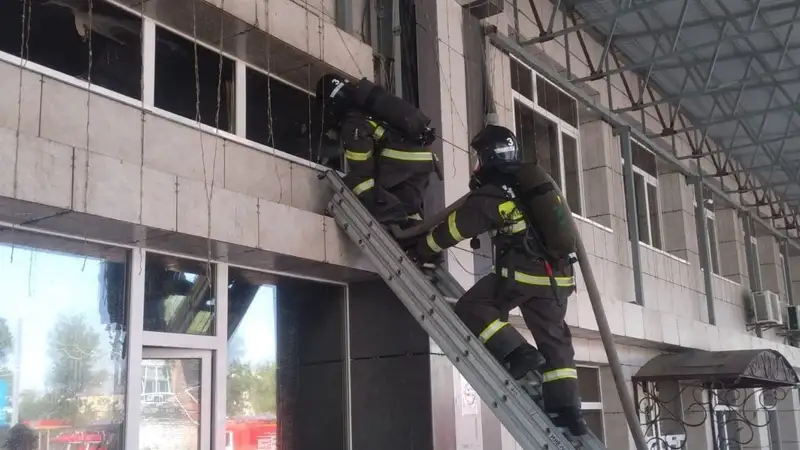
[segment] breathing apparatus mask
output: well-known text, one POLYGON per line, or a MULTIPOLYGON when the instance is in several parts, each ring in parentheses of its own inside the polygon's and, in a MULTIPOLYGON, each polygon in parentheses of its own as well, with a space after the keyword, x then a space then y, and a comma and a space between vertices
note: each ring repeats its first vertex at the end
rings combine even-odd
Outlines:
POLYGON ((493 125, 488 125, 475 136, 469 145, 477 152, 477 159, 470 178, 470 189, 474 190, 486 184, 496 184, 501 185, 512 181, 521 165, 521 153, 515 136, 510 130, 504 127, 493 125))

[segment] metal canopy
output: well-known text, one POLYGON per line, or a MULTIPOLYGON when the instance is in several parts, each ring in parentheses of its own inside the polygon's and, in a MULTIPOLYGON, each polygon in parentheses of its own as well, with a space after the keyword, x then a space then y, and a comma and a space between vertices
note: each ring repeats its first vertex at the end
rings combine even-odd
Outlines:
POLYGON ((632 377, 634 382, 663 381, 695 381, 703 383, 715 383, 728 389, 749 388, 764 388, 797 385, 800 381, 795 371, 784 356, 775 350, 736 350, 716 352, 696 351, 684 353, 660 355, 650 360, 632 377))
POLYGON ((634 382, 669 381, 693 381, 703 383, 712 383, 728 389, 747 388, 765 388, 794 386, 800 383, 797 373, 783 355, 775 350, 758 349, 723 351, 716 352, 696 351, 677 354, 667 354, 656 356, 643 366, 632 378, 634 382))
POLYGON ((772 215, 763 217, 782 229, 795 230, 795 217, 800 208, 800 118, 797 113, 800 107, 800 32, 794 29, 800 18, 800 3, 796 0, 551 0, 556 8, 566 14, 562 25, 549 14, 540 14, 532 0, 533 19, 541 35, 520 40, 522 48, 570 34, 567 53, 582 54, 588 60, 592 73, 586 77, 569 79, 574 83, 604 79, 621 74, 637 74, 638 82, 624 81, 630 104, 611 106, 613 112, 635 116, 643 110, 658 115, 663 130, 649 136, 653 138, 682 134, 687 136, 695 158, 709 157, 718 171, 707 176, 733 176, 739 188, 729 193, 755 192, 758 206, 770 206, 772 215), (588 55, 584 39, 587 34, 598 40, 603 48, 601 55, 588 55), (742 167, 731 165, 732 159, 742 167))

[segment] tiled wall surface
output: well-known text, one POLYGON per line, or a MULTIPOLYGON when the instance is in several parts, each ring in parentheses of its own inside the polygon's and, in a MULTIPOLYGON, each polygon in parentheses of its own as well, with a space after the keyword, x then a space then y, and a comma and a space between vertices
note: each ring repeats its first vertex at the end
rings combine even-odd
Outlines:
POLYGON ((144 112, 137 106, 94 94, 88 100, 89 110, 87 131, 87 90, 0 61, 0 84, 7 95, 0 96, 0 196, 7 197, 193 236, 206 237, 228 243, 350 267, 369 268, 331 218, 322 215, 330 191, 317 178, 318 171, 308 165, 279 158, 268 153, 197 129, 157 113, 144 112), (22 76, 21 109, 17 103, 20 72, 22 76), (18 141, 16 135, 18 115, 20 124, 18 141))

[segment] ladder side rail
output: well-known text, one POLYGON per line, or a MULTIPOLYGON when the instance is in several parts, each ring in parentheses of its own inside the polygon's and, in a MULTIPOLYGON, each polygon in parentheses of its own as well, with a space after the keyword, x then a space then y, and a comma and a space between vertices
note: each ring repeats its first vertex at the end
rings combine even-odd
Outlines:
MULTIPOLYGON (((443 265, 438 265, 433 272, 436 282, 436 286, 441 292, 445 296, 457 299, 464 295, 466 291, 447 269, 443 265)), ((584 436, 574 438, 579 440, 585 447, 590 449, 605 450, 601 440, 590 430, 588 434, 584 436)), ((588 264, 588 261, 584 263, 582 264, 588 264)))
MULTIPOLYGON (((541 448, 547 441, 543 435, 552 434, 556 439, 560 438, 549 428, 542 415, 536 416, 537 409, 521 400, 528 396, 522 392, 499 365, 493 367, 489 364, 482 363, 481 358, 490 355, 481 355, 479 349, 469 344, 477 339, 454 339, 452 335, 468 337, 469 330, 459 330, 456 324, 449 321, 446 316, 443 320, 436 318, 440 311, 435 305, 446 302, 432 287, 428 293, 411 283, 403 282, 403 270, 391 268, 392 261, 375 255, 384 253, 381 248, 368 249, 365 241, 373 239, 367 237, 367 233, 358 233, 355 226, 349 226, 347 232, 351 238, 362 241, 362 248, 389 286, 448 358, 462 372, 484 401, 495 409, 498 416, 503 417, 503 422, 515 438, 527 448, 541 448), (535 428, 541 431, 541 437, 531 432, 531 423, 523 417, 538 418, 540 423, 534 423, 535 428), (489 389, 486 385, 503 378, 503 386, 499 389, 489 389), (427 305, 415 300, 421 298, 431 298, 431 303, 427 305)), ((332 212, 333 218, 347 223, 347 219, 337 218, 336 212, 332 212)), ((557 448, 570 449, 566 444, 557 448)))
POLYGON ((351 239, 358 243, 392 289, 451 361, 460 370, 486 403, 493 407, 513 436, 527 448, 542 448, 546 445, 553 445, 560 450, 574 448, 508 374, 458 318, 452 309, 412 262, 407 259, 396 243, 374 220, 353 194, 341 182, 337 175, 327 174, 336 191, 329 212, 342 227, 351 239))

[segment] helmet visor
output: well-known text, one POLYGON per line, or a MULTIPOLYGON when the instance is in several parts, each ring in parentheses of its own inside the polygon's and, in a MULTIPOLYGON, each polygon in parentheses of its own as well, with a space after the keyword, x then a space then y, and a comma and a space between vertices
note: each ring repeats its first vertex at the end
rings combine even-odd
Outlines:
POLYGON ((517 144, 510 139, 507 140, 509 141, 502 144, 504 145, 500 145, 494 149, 495 156, 499 162, 516 162, 520 160, 519 150, 517 144))

